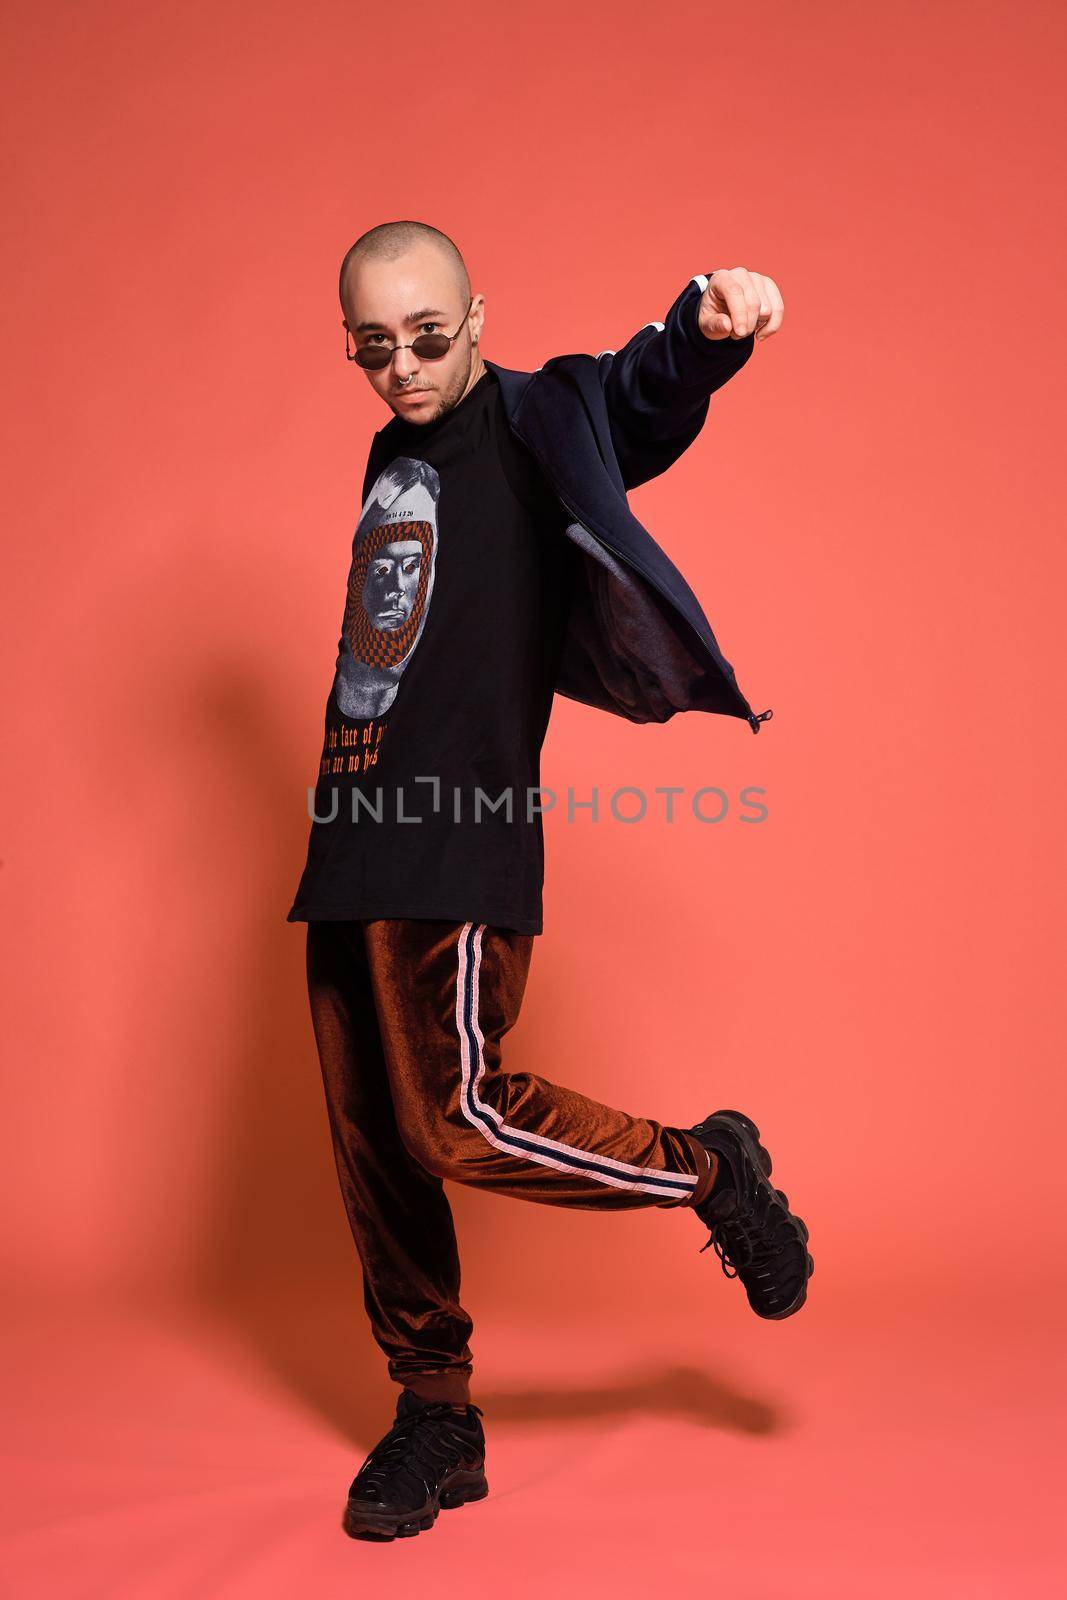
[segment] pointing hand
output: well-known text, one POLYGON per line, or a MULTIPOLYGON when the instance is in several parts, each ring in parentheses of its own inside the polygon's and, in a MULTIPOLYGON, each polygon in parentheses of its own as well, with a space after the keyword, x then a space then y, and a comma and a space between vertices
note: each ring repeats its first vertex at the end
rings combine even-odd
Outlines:
POLYGON ((740 267, 732 269, 719 269, 712 274, 702 296, 699 311, 699 329, 709 340, 739 339, 753 333, 760 342, 779 330, 784 316, 784 302, 777 284, 770 277, 740 267))

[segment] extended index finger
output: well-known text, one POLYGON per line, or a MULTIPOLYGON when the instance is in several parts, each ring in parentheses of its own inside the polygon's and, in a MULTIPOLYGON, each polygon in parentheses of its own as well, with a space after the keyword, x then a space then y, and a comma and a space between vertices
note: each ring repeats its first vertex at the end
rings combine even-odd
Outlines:
POLYGON ((733 328, 731 336, 735 338, 743 336, 738 333, 739 329, 746 327, 748 319, 748 308, 745 293, 738 281, 724 273, 716 272, 713 278, 715 288, 724 300, 733 328))

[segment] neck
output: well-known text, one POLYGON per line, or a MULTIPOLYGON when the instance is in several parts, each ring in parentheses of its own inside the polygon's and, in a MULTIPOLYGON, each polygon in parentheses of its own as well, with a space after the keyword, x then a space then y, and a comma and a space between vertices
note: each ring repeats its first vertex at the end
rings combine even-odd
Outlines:
POLYGON ((462 395, 460 399, 464 398, 478 381, 486 369, 478 346, 473 346, 472 351, 472 360, 470 373, 462 395))

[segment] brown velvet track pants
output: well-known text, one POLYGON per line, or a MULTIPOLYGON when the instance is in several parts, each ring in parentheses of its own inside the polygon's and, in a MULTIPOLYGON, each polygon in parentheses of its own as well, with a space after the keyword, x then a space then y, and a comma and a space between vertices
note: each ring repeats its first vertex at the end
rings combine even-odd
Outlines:
POLYGON ((615 1110, 528 1072, 509 1072, 501 1063, 501 1040, 518 1019, 535 937, 481 924, 405 919, 308 923, 307 970, 311 1009, 343 1199, 362 1266, 366 1310, 393 1380, 429 1398, 464 1404, 470 1397, 472 1321, 459 1302, 460 1265, 453 1219, 442 1181, 448 1179, 540 1203, 600 1210, 692 1205, 702 1200, 714 1181, 715 1161, 689 1132, 615 1110))

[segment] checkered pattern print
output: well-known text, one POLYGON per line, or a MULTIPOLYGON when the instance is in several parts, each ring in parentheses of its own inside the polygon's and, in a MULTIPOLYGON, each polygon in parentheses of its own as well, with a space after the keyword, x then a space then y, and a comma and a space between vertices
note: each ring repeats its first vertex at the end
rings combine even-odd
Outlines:
POLYGON ((395 522, 374 527, 360 543, 354 556, 349 576, 343 630, 345 641, 356 659, 374 668, 383 669, 396 665, 403 660, 415 642, 424 610, 433 554, 433 528, 427 520, 395 522), (403 540, 419 540, 423 552, 415 600, 410 615, 400 628, 391 631, 377 628, 365 611, 363 593, 370 561, 388 544, 403 540))

